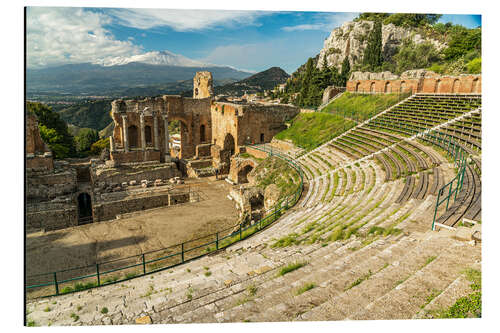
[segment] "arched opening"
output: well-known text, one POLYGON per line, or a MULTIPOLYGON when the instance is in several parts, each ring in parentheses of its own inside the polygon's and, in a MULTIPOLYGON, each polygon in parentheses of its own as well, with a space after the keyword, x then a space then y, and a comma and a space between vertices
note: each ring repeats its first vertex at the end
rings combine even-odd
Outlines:
POLYGON ((260 142, 263 143, 265 142, 265 138, 264 133, 261 133, 260 136, 260 142))
POLYGON ((138 146, 138 131, 136 126, 134 125, 132 125, 128 127, 128 137, 129 147, 132 148, 137 148, 138 146))
POLYGON ((438 93, 440 88, 441 82, 441 81, 439 78, 437 81, 436 79, 434 90, 435 93, 438 93))
POLYGON ((79 225, 89 223, 93 222, 92 221, 92 204, 90 195, 87 193, 80 193, 77 199, 78 201, 78 223, 79 225))
POLYGON ((390 82, 386 82, 384 86, 384 93, 388 93, 389 92, 389 88, 390 82))
POLYGON ((253 170, 253 167, 250 165, 246 165, 245 167, 241 169, 238 173, 238 182, 239 184, 248 183, 248 179, 247 176, 249 172, 253 170))
POLYGON ((152 138, 151 127, 149 126, 145 126, 145 138, 146 144, 152 144, 152 138))
POLYGON ((358 92, 359 90, 360 82, 357 82, 355 88, 355 92, 358 92))
POLYGON ((233 156, 235 152, 235 141, 233 136, 229 133, 227 133, 224 142, 224 150, 228 151, 230 152, 230 156, 233 156))
POLYGON ((203 123, 200 127, 200 142, 205 142, 206 140, 205 130, 205 126, 203 123))
POLYGON ((400 92, 404 92, 406 88, 406 84, 405 81, 401 81, 400 88, 400 92))
POLYGON ((458 93, 459 91, 460 83, 459 79, 455 79, 452 86, 452 93, 458 93))
POLYGON ((478 78, 475 78, 472 82, 472 87, 471 92, 473 93, 477 93, 478 91, 478 78))
POLYGON ((370 92, 373 93, 375 92, 375 82, 371 82, 370 87, 370 92))

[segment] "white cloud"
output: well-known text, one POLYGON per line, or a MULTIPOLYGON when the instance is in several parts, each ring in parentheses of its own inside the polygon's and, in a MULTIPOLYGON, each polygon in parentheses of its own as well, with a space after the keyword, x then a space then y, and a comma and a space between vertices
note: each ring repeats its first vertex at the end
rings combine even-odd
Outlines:
POLYGON ((281 29, 287 32, 297 31, 312 30, 323 30, 327 27, 326 26, 325 24, 301 24, 303 25, 290 26, 286 26, 281 29))
POLYGON ((177 31, 187 31, 214 28, 218 26, 222 26, 229 27, 237 25, 258 25, 257 18, 264 15, 269 15, 274 12, 256 11, 216 10, 193 10, 171 9, 110 9, 105 12, 110 15, 117 24, 140 29, 149 29, 157 27, 168 26, 177 31))
POLYGON ((104 26, 113 22, 109 16, 80 8, 71 8, 29 7, 27 11, 27 66, 31 68, 72 63, 96 62, 108 57, 127 56, 142 53, 141 48, 135 45, 130 41, 121 41, 116 39, 104 26))
POLYGON ((280 29, 286 32, 300 31, 311 30, 331 31, 335 28, 341 26, 344 22, 349 21, 355 18, 359 13, 318 13, 309 18, 313 22, 308 24, 303 24, 292 26, 285 26, 280 29))

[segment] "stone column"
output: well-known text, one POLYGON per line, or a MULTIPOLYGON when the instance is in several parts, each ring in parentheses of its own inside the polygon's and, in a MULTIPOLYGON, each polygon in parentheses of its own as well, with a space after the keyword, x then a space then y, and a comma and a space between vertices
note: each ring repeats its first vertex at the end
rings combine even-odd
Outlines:
POLYGON ((123 144, 125 152, 127 152, 129 151, 128 138, 128 134, 127 119, 127 115, 122 115, 123 125, 122 123, 123 131, 123 144))
POLYGON ((110 152, 114 152, 115 150, 115 146, 114 137, 112 136, 110 136, 110 152))
POLYGON ((143 152, 146 148, 146 143, 145 132, 145 128, 144 113, 141 113, 140 116, 140 121, 141 139, 141 145, 143 152))
POLYGON ((165 115, 163 117, 164 122, 165 134, 165 147, 166 151, 165 154, 165 159, 166 163, 169 159, 170 161, 170 155, 169 136, 168 121, 168 117, 169 116, 165 115))
POLYGON ((155 150, 159 150, 159 141, 158 124, 158 115, 156 114, 153 115, 154 125, 154 148, 155 150))

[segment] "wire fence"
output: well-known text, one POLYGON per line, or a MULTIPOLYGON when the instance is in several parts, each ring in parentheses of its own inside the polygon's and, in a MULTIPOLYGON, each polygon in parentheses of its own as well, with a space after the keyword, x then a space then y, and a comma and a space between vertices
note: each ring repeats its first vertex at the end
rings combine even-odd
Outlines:
POLYGON ((267 147, 254 145, 253 148, 266 152, 270 156, 276 156, 284 160, 298 173, 300 180, 296 190, 290 195, 283 198, 275 205, 264 213, 262 218, 253 224, 247 225, 239 224, 202 237, 168 247, 123 258, 62 270, 27 276, 25 281, 27 298, 46 297, 76 292, 128 280, 138 276, 142 276, 168 269, 219 250, 248 237, 272 224, 287 210, 295 205, 300 198, 303 190, 303 172, 299 165, 289 158, 267 147))

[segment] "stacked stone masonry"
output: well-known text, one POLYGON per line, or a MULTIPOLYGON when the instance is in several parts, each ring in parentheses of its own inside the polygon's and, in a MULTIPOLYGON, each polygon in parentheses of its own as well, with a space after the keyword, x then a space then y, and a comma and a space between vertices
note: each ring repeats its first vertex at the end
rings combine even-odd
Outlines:
POLYGON ((404 73, 399 77, 389 73, 368 73, 356 72, 352 73, 350 79, 346 85, 346 90, 349 92, 375 93, 398 93, 402 92, 423 93, 453 93, 458 94, 481 93, 481 75, 442 76, 430 71, 421 70, 419 71, 409 71, 404 73))

